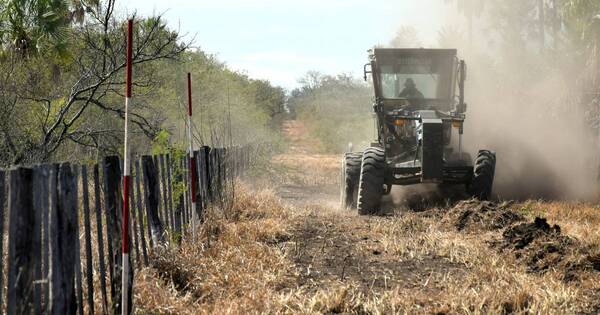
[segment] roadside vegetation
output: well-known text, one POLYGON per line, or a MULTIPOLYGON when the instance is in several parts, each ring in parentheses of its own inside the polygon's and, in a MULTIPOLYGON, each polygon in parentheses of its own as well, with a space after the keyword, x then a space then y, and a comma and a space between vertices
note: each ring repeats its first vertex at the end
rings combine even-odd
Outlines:
MULTIPOLYGON (((78 1, 15 0, 0 2, 0 121, 0 165, 4 166, 63 160, 93 160, 100 156, 121 153, 124 105, 125 16, 116 10, 116 0, 78 1)), ((183 39, 177 31, 169 28, 161 15, 151 17, 135 16, 133 105, 131 109, 132 131, 132 149, 137 153, 148 153, 154 139, 162 133, 167 134, 171 145, 181 145, 185 133, 184 120, 186 114, 185 73, 192 72, 196 129, 194 133, 198 143, 218 146, 232 143, 241 144, 257 139, 268 142, 275 137, 284 103, 284 91, 266 81, 250 79, 247 75, 230 70, 223 62, 197 48, 192 48, 193 42, 183 39)))

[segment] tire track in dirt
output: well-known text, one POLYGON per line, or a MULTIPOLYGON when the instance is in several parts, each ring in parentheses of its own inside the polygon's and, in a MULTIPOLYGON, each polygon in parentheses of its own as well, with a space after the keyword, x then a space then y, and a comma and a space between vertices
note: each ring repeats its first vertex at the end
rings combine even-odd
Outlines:
POLYGON ((430 293, 437 292, 442 289, 442 279, 448 275, 457 276, 463 272, 465 265, 451 262, 444 257, 429 255, 415 259, 408 257, 401 257, 387 250, 379 236, 371 234, 370 227, 373 223, 369 218, 362 218, 349 215, 330 213, 309 213, 296 224, 292 233, 292 241, 296 244, 290 254, 299 270, 299 285, 306 286, 315 290, 322 288, 324 284, 335 282, 350 283, 365 294, 378 293, 400 287, 407 289, 419 289, 423 293, 430 293))

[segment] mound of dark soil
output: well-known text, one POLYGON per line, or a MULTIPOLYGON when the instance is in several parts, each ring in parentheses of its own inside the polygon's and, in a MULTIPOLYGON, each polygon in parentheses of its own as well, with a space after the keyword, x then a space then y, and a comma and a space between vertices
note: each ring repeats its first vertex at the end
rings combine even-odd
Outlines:
POLYGON ((516 249, 522 249, 526 247, 536 239, 545 238, 556 238, 561 236, 560 226, 556 225, 550 226, 545 218, 536 217, 532 223, 524 223, 513 226, 504 231, 503 236, 508 246, 512 246, 516 249))
POLYGON ((504 228, 525 219, 522 215, 510 209, 512 202, 506 202, 498 203, 487 201, 472 200, 461 201, 448 211, 445 219, 455 226, 457 230, 461 231, 465 230, 469 231, 486 230, 495 230, 504 228))
POLYGON ((517 259, 525 264, 530 272, 543 272, 553 268, 564 272, 564 280, 568 281, 576 279, 577 271, 596 269, 590 255, 590 249, 574 238, 561 234, 560 226, 548 224, 545 218, 536 217, 533 222, 523 223, 515 225, 506 229, 503 234, 503 238, 495 245, 499 245, 500 249, 513 251, 517 259))
POLYGON ((547 222, 545 218, 536 217, 533 222, 519 224, 506 229, 503 234, 503 243, 502 247, 513 249, 517 258, 525 262, 529 270, 533 272, 537 272, 544 271, 552 267, 556 267, 562 264, 571 247, 577 247, 576 240, 567 236, 561 234, 560 226, 556 225, 551 226, 547 222))

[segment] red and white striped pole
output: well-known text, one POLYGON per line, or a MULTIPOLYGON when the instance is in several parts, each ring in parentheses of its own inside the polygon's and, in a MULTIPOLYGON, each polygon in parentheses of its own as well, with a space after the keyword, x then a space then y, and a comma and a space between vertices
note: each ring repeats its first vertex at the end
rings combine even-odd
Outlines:
POLYGON ((190 183, 191 206, 192 216, 192 236, 195 240, 196 226, 197 217, 196 208, 196 200, 197 178, 196 160, 194 156, 193 146, 192 129, 192 102, 191 79, 191 73, 187 73, 187 78, 188 102, 188 127, 189 149, 189 157, 190 183))
POLYGON ((128 110, 131 105, 132 87, 132 51, 133 19, 128 19, 126 58, 126 87, 125 110, 125 126, 124 139, 123 192, 122 227, 122 264, 123 268, 122 273, 122 310, 121 315, 127 315, 129 307, 129 294, 128 285, 130 269, 129 262, 129 204, 130 182, 130 164, 128 136, 129 121, 128 110))

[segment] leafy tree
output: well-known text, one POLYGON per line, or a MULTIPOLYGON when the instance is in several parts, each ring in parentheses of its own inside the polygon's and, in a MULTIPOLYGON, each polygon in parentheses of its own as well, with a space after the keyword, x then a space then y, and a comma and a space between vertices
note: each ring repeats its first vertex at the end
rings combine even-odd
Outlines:
POLYGON ((342 74, 335 76, 325 75, 312 71, 299 81, 304 85, 291 92, 288 105, 292 111, 296 113, 298 119, 302 120, 308 127, 312 137, 319 139, 322 146, 318 149, 329 152, 341 152, 347 149, 348 143, 353 143, 354 148, 365 147, 373 136, 373 121, 371 117, 371 90, 368 85, 348 74, 342 74))
POLYGON ((6 49, 17 51, 24 55, 35 54, 43 50, 52 50, 61 54, 65 54, 67 49, 67 41, 72 23, 82 23, 86 13, 96 8, 99 4, 98 0, 93 0, 86 3, 80 1, 70 0, 7 0, 0 3, 0 44, 6 49))
MULTIPOLYGON (((90 12, 89 18, 80 26, 71 28, 69 51, 73 57, 63 60, 53 58, 52 54, 40 51, 38 55, 20 59, 20 51, 14 52, 7 50, 3 65, 10 76, 6 76, 0 89, 3 94, 3 114, 7 121, 1 136, 8 150, 2 157, 3 165, 48 160, 69 142, 98 149, 115 149, 121 142, 114 141, 122 133, 118 127, 124 115, 122 101, 125 61, 125 35, 124 24, 113 17, 114 0, 110 0, 90 12), (100 138, 108 138, 110 145, 104 148, 98 147, 104 142, 100 138), (108 119, 111 115, 119 120, 108 119), (55 71, 58 65, 60 71, 55 71), (102 127, 97 124, 103 122, 102 127)), ((137 93, 143 94, 157 84, 150 73, 145 73, 143 65, 164 59, 175 59, 189 46, 180 43, 178 34, 169 30, 160 17, 137 20, 133 61, 137 72, 135 84, 137 93)), ((161 127, 147 117, 147 109, 143 106, 135 106, 131 113, 131 121, 147 137, 154 138, 161 127)))

